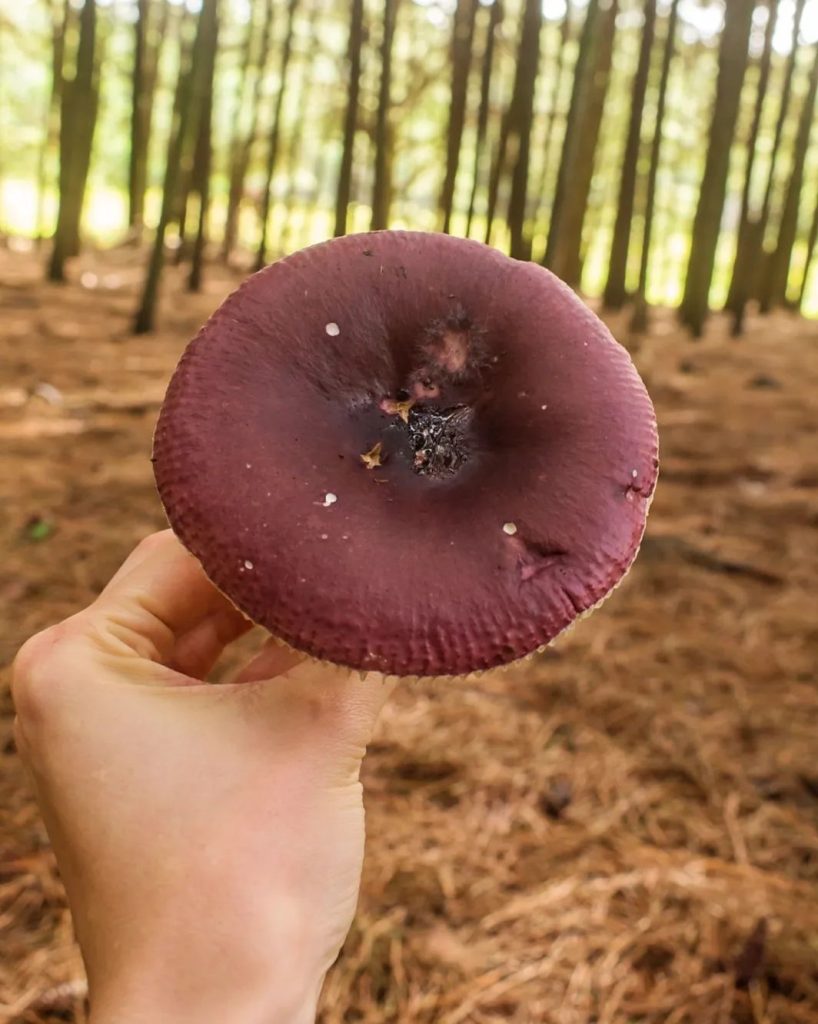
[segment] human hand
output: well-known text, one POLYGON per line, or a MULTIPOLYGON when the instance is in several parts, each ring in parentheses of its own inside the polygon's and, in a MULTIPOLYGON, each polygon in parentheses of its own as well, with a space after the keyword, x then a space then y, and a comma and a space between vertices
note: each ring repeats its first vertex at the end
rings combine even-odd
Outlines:
POLYGON ((357 899, 364 847, 364 821, 359 769, 376 717, 390 689, 375 673, 364 678, 309 661, 270 642, 229 684, 213 686, 201 682, 223 649, 250 626, 208 580, 197 562, 167 530, 142 541, 91 607, 30 639, 20 651, 13 670, 17 745, 32 771, 38 799, 63 877, 88 975, 92 1024, 162 1024, 166 1022, 292 1024, 313 1021, 321 984, 349 929, 357 899))

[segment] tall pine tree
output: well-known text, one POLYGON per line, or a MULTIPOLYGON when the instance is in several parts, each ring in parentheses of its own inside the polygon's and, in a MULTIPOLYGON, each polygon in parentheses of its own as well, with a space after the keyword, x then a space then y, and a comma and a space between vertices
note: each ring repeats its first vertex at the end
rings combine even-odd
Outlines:
POLYGON ((337 185, 335 213, 334 236, 346 234, 348 210, 352 192, 352 170, 358 121, 364 30, 364 0, 351 0, 350 26, 347 47, 348 76, 347 81, 347 101, 345 110, 343 130, 343 145, 337 185))
POLYGON ((640 152, 641 132, 656 22, 656 0, 645 0, 639 57, 633 84, 631 100, 631 111, 622 167, 616 217, 609 261, 609 272, 604 294, 604 302, 607 308, 621 309, 627 298, 627 270, 636 195, 637 167, 640 152))
POLYGON ((583 231, 602 118, 610 77, 616 21, 619 9, 617 0, 609 0, 606 7, 598 0, 589 0, 580 46, 560 165, 544 262, 551 270, 572 286, 579 286, 582 270, 582 249, 583 231))
POLYGON ((79 34, 74 77, 63 83, 61 94, 59 209, 52 250, 47 272, 48 279, 57 282, 65 281, 65 262, 79 251, 81 220, 96 122, 99 97, 99 81, 96 51, 97 45, 97 11, 96 0, 84 0, 79 19, 79 34))
POLYGON ((683 298, 679 313, 681 322, 696 336, 701 336, 709 310, 709 297, 726 194, 730 158, 738 118, 741 93, 748 62, 750 37, 755 0, 731 0, 725 10, 725 22, 720 44, 718 78, 709 135, 704 173, 694 223, 683 298))
POLYGON ((648 323, 647 291, 657 191, 670 72, 675 50, 680 0, 672 0, 666 31, 656 103, 656 112, 647 183, 641 245, 639 276, 631 324, 632 329, 637 332, 646 331, 648 323))
POLYGON ((393 53, 398 11, 398 0, 384 0, 382 33, 380 50, 381 66, 375 129, 375 160, 370 229, 375 230, 388 228, 392 194, 392 139, 391 110, 393 53))

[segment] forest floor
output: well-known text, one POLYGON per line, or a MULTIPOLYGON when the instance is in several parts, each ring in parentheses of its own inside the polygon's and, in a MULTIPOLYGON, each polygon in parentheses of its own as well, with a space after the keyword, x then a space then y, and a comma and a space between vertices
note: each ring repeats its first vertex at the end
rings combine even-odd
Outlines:
MULTIPOLYGON (((782 315, 752 322, 746 339, 732 342, 718 318, 700 343, 678 332, 671 314, 658 312, 650 335, 631 348, 658 407, 662 442, 662 473, 642 555, 616 596, 547 652, 512 669, 458 684, 403 684, 384 714, 364 769, 370 840, 358 918, 325 988, 321 1024, 637 1024, 818 1024, 818 464, 818 325, 782 315)), ((165 385, 184 344, 237 278, 212 268, 203 295, 187 296, 175 271, 165 280, 160 332, 135 338, 127 330, 141 269, 124 250, 83 259, 81 285, 45 286, 33 256, 0 252, 0 803, 0 1023, 84 1022, 84 984, 61 885, 12 737, 7 665, 26 636, 88 603, 138 539, 164 524, 148 461, 152 429, 165 385)))

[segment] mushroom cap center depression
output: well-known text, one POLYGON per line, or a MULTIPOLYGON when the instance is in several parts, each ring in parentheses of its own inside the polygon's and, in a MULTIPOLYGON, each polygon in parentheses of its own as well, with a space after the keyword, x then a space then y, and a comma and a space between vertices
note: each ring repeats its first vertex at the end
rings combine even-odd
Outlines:
POLYGON ((398 458, 409 464, 415 474, 430 479, 439 480, 453 477, 467 465, 479 449, 479 410, 490 398, 490 377, 500 357, 488 355, 484 331, 472 322, 461 309, 444 319, 431 322, 419 331, 417 341, 411 345, 411 357, 402 385, 394 394, 382 397, 376 406, 387 419, 375 443, 379 454, 378 467, 382 467, 389 458, 398 458))

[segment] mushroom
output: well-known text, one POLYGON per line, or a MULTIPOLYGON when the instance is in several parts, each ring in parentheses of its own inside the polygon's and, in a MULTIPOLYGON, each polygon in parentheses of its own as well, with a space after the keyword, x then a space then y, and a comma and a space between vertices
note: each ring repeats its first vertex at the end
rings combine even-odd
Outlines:
POLYGON ((154 438, 155 480, 171 526, 214 582, 247 616, 296 649, 337 664, 402 676, 460 675, 514 661, 540 649, 608 595, 629 569, 641 541, 658 470, 656 420, 650 399, 626 351, 568 287, 538 265, 517 261, 481 244, 438 234, 378 232, 339 238, 293 254, 251 277, 223 303, 188 347, 170 383, 154 438))

